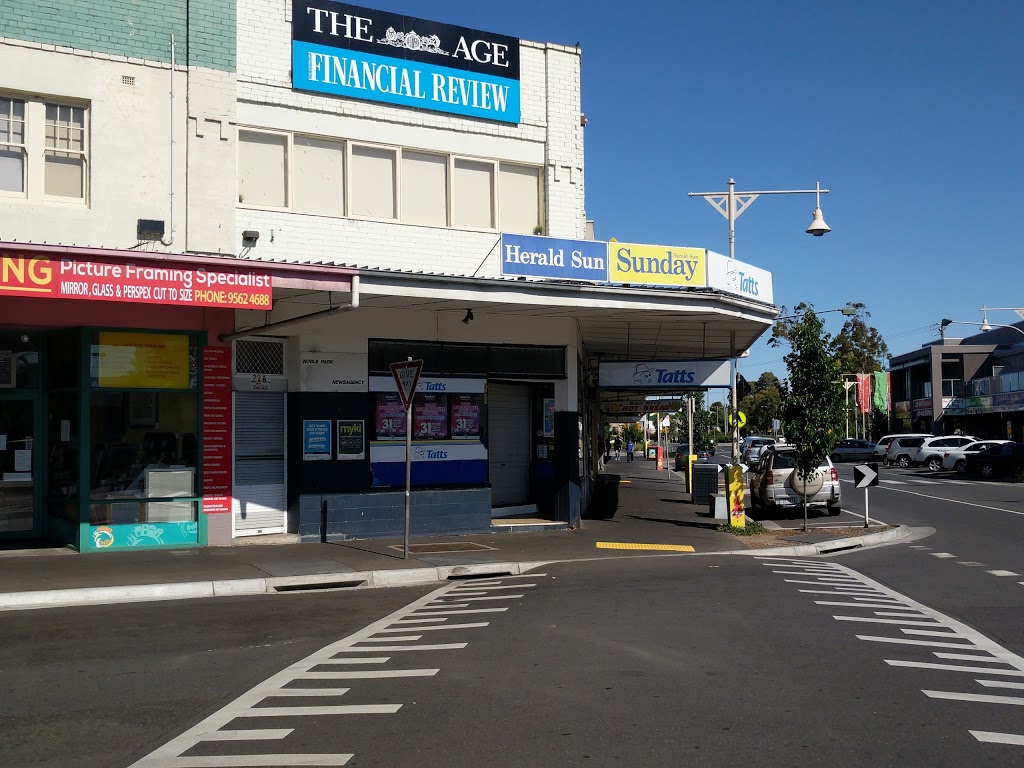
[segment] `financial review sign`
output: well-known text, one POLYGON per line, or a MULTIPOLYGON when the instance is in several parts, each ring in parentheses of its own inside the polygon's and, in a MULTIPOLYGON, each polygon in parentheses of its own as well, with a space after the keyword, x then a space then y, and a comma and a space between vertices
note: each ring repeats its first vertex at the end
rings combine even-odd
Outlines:
POLYGON ((292 75, 294 88, 352 98, 389 103, 512 123, 520 121, 520 69, 519 40, 511 37, 351 5, 330 0, 294 0, 292 24, 292 75))

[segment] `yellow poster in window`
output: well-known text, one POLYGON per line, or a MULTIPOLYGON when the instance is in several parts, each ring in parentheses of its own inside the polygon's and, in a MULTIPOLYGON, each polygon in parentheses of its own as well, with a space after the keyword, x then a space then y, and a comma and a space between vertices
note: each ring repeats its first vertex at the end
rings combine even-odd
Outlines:
POLYGON ((98 345, 95 349, 98 387, 118 388, 165 389, 187 389, 189 385, 189 339, 188 335, 155 334, 120 332, 99 332, 98 345))
POLYGON ((609 242, 610 282, 617 283, 656 285, 679 287, 707 287, 706 264, 706 253, 703 248, 677 247, 609 242))

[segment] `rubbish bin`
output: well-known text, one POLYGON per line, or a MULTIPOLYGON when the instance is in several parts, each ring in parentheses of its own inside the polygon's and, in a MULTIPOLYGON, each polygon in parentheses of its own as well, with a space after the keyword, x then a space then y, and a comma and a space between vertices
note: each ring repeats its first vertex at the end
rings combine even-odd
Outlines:
POLYGON ((718 489, 719 464, 693 464, 692 503, 696 505, 709 506, 711 494, 716 493, 718 489))

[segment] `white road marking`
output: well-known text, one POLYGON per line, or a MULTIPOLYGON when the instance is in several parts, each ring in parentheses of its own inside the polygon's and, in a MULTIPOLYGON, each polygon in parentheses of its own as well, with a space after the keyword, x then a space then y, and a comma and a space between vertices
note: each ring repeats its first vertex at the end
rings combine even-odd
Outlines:
MULTIPOLYGON (((928 499, 953 503, 976 508, 1009 513, 1015 515, 1019 515, 1024 516, 1024 512, 990 506, 939 496, 934 496, 905 489, 891 488, 886 488, 886 490, 917 496, 928 499)), ((888 481, 882 480, 883 483, 895 481, 888 481)))
MULTIPOLYGON (((439 626, 423 626, 417 627, 417 630, 422 631, 439 630, 460 629, 484 627, 489 626, 489 622, 477 622, 475 623, 451 624, 447 624, 439 626)), ((406 631, 403 627, 393 628, 379 630, 378 634, 406 631)), ((346 660, 350 663, 355 663, 357 660, 346 660)))
POLYGON ((911 618, 921 618, 924 616, 918 612, 883 611, 875 611, 874 614, 880 616, 911 618))
POLYGON ((902 605, 902 602, 893 598, 886 597, 878 595, 880 596, 866 597, 854 597, 853 600, 869 602, 872 601, 883 602, 898 606, 898 605, 902 605))
POLYGON ((856 635, 858 639, 875 642, 880 642, 907 645, 950 648, 959 648, 972 647, 962 643, 949 643, 938 641, 918 640, 907 638, 902 638, 882 636, 856 635))
POLYGON ((815 600, 815 604, 821 605, 850 607, 863 608, 879 608, 892 607, 885 603, 858 603, 834 601, 815 600))
POLYGON ((967 639, 967 638, 953 631, 920 630, 918 629, 900 629, 903 633, 911 635, 947 637, 967 639))
POLYGON ((911 479, 908 479, 907 482, 915 484, 926 485, 936 485, 941 484, 937 481, 933 480, 911 479))
POLYGON ((1017 746, 1024 745, 1024 735, 970 730, 970 732, 979 742, 1012 745, 1017 746))
POLYGON ((993 657, 974 654, 956 654, 952 653, 934 652, 936 657, 945 659, 983 662, 1006 663, 1001 660, 993 657))
MULTIPOLYGON (((525 589, 535 587, 537 584, 515 584, 511 585, 490 585, 474 586, 473 589, 477 589, 490 591, 499 590, 525 589)), ((459 595, 466 594, 463 590, 468 588, 459 588, 455 590, 459 595)))
POLYGON ((433 677, 441 670, 437 669, 396 669, 394 670, 360 670, 329 672, 309 672, 298 675, 296 679, 307 680, 340 679, 366 679, 389 678, 418 677, 433 677))
POLYGON ((879 483, 884 483, 888 485, 903 485, 908 484, 903 481, 892 480, 886 479, 881 479, 879 483))
POLYGON ((979 562, 973 561, 958 561, 957 564, 959 565, 971 567, 984 567, 985 564, 979 562))
POLYGON ((1009 689, 1024 689, 1024 683, 1020 683, 1008 681, 997 680, 977 679, 976 682, 986 687, 1002 688, 1009 689))
POLYGON ((959 485, 970 485, 973 483, 966 481, 947 479, 942 481, 948 484, 959 485))
POLYGON ((1009 676, 1024 676, 1024 670, 997 670, 985 667, 972 667, 959 665, 886 659, 885 662, 891 666, 914 668, 918 668, 977 673, 994 674, 1009 676))
POLYGON ((956 555, 944 552, 933 552, 929 553, 934 557, 942 559, 954 558, 957 557, 956 555))
POLYGON ((927 550, 931 549, 931 547, 920 545, 910 545, 911 548, 919 550, 927 550))
POLYGON ((929 626, 936 626, 935 621, 912 621, 896 619, 887 619, 852 616, 833 616, 834 619, 842 621, 858 621, 878 623, 904 625, 929 626))
MULTIPOLYGON (((413 628, 417 630, 458 629, 487 626, 488 622, 464 624, 443 624, 448 618, 437 614, 482 613, 506 612, 508 608, 453 610, 453 604, 441 602, 455 591, 457 585, 451 582, 358 631, 319 650, 258 684, 197 724, 132 764, 129 768, 197 768, 321 766, 344 766, 354 754, 318 754, 182 755, 207 742, 229 743, 286 739, 296 729, 233 729, 228 726, 238 718, 255 718, 395 714, 403 705, 394 703, 308 706, 268 706, 267 702, 290 698, 325 699, 343 696, 352 689, 345 687, 293 687, 301 681, 326 680, 363 680, 393 678, 431 677, 437 675, 439 669, 336 669, 332 671, 312 671, 319 667, 384 664, 391 656, 367 655, 375 652, 430 651, 465 649, 467 643, 403 645, 377 645, 382 642, 419 641, 423 635, 396 635, 411 629, 401 626, 403 622, 432 624, 413 628), (355 654, 346 659, 340 654, 355 654)), ((521 574, 526 578, 537 578, 540 574, 521 574)), ((492 584, 500 587, 501 579, 493 579, 492 584)))
POLYGON ((434 609, 445 608, 469 608, 469 603, 457 603, 435 602, 430 604, 422 606, 419 610, 419 615, 429 615, 434 609), (427 613, 423 613, 429 609, 430 609, 427 613))
POLYGON ((995 576, 1004 577, 1015 577, 1021 575, 1012 571, 1004 570, 989 570, 985 572, 995 576))
POLYGON ((525 596, 521 594, 515 594, 511 595, 505 595, 487 596, 466 598, 467 601, 485 601, 508 600, 522 599, 525 596))
POLYGON ((850 591, 844 590, 837 591, 833 590, 813 589, 799 589, 798 592, 803 593, 821 594, 839 596, 853 596, 857 595, 872 596, 877 593, 864 590, 848 590, 850 591))
POLYGON ((805 584, 819 586, 827 586, 836 588, 840 588, 842 585, 833 584, 820 581, 815 581, 791 579, 785 579, 784 582, 788 583, 805 584))
POLYGON ((924 690, 923 693, 932 698, 975 702, 1017 705, 1024 705, 1024 697, 1001 696, 997 695, 977 694, 943 691, 924 690))

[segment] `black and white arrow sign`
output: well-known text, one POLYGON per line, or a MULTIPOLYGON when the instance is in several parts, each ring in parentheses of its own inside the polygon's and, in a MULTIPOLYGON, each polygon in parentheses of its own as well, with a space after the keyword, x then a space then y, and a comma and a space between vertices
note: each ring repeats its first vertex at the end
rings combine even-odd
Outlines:
POLYGON ((863 488, 874 487, 879 484, 878 471, 878 463, 870 463, 863 465, 858 465, 854 466, 854 479, 856 488, 863 488))

